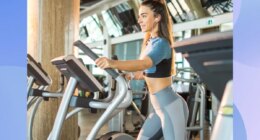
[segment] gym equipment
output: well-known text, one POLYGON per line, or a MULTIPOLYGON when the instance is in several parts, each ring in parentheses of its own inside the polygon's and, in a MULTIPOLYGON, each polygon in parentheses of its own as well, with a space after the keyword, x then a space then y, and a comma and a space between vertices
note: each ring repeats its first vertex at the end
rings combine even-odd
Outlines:
MULTIPOLYGON (((113 133, 109 133, 111 134, 107 137, 105 138, 112 139, 119 139, 117 140, 126 139, 130 139, 132 138, 128 135, 126 135, 122 133, 116 134, 112 132, 113 133)), ((74 45, 80 48, 84 53, 88 55, 88 52, 92 51, 85 45, 80 41, 78 41, 74 43, 74 45)), ((88 137, 87 139, 89 140, 88 137)), ((93 55, 92 53, 91 55, 93 55)))
MULTIPOLYGON (((131 103, 132 101, 132 95, 131 91, 128 87, 126 82, 124 78, 113 70, 109 68, 110 69, 104 69, 115 79, 119 85, 119 92, 117 96, 121 96, 119 95, 122 94, 122 91, 120 87, 122 87, 122 84, 123 84, 124 88, 126 88, 127 96, 128 99, 126 100, 128 104, 128 106, 122 107, 118 109, 114 112, 112 113, 115 114, 115 115, 123 109, 127 108, 131 103), (123 79, 123 83, 119 82, 116 77, 119 77, 123 79), (116 76, 114 76, 114 74, 110 72, 112 71, 118 75, 116 76)), ((128 140, 133 140, 134 138, 127 134, 118 132, 111 132, 102 137, 102 135, 100 139, 100 140, 104 139, 119 140, 123 139, 128 140)), ((95 53, 90 50, 89 47, 88 47, 79 40, 75 42, 74 41, 74 45, 80 49, 87 55, 92 59, 95 61, 98 57, 95 53)), ((93 130, 93 128, 91 132, 96 133, 99 131, 97 130, 93 130)), ((91 138, 92 137, 88 136, 87 140, 90 140, 91 138)), ((114 116, 113 114, 111 117, 114 116)), ((101 117, 100 120, 102 119, 101 117)))
POLYGON ((27 57, 27 74, 28 78, 27 95, 28 99, 27 106, 27 110, 28 110, 33 106, 32 110, 31 115, 28 122, 27 139, 30 140, 32 140, 32 133, 33 121, 35 117, 36 112, 40 104, 43 100, 48 100, 48 98, 55 98, 62 97, 62 94, 60 93, 55 93, 55 94, 44 91, 52 82, 51 78, 48 75, 42 68, 40 64, 38 63, 28 54, 27 57), (33 84, 38 85, 38 88, 32 88, 33 84))
MULTIPOLYGON (((41 63, 36 62, 33 57, 28 54, 27 55, 27 75, 28 79, 27 92, 27 96, 28 100, 27 105, 27 110, 35 103, 39 96, 40 97, 45 97, 46 101, 48 97, 56 97, 56 95, 59 97, 62 96, 59 94, 55 94, 51 94, 47 92, 43 92, 43 90, 47 89, 50 84, 51 86, 52 80, 49 76, 42 68, 40 64, 41 63), (32 88, 32 87, 34 84, 38 86, 37 88, 32 88), (29 96, 31 96, 34 98, 29 98, 29 96)), ((61 79, 62 83, 60 83, 60 89, 57 91, 58 93, 62 91, 63 90, 64 82, 63 76, 61 74, 61 79)))
MULTIPOLYGON (((202 80, 207 86, 216 96, 221 102, 226 102, 226 98, 222 99, 223 94, 226 86, 229 80, 232 80, 232 75, 233 69, 232 71, 233 45, 233 34, 232 30, 227 32, 222 32, 206 34, 181 41, 180 41, 175 44, 175 48, 176 52, 180 52, 187 60, 196 73, 199 75, 202 80)), ((221 122, 217 121, 213 130, 213 135, 217 131, 218 137, 214 136, 211 140, 218 140, 223 139, 227 140, 231 138, 233 134, 232 133, 232 123, 228 123, 224 129, 218 130, 220 129, 219 124, 221 122), (230 131, 229 135, 222 135, 226 131, 230 131)), ((229 109, 233 110, 232 103, 228 102, 229 106, 229 109)), ((228 116, 232 121, 233 116, 232 112, 228 116)), ((230 90, 230 92, 225 92, 225 94, 228 93, 232 95, 230 90)), ((221 107, 219 111, 222 111, 221 107)), ((228 95, 223 95, 226 96, 228 95)))
MULTIPOLYGON (((87 48, 86 47, 82 42, 78 41, 73 44, 78 47, 86 53, 87 51, 87 54, 90 50, 91 49, 87 48)), ((91 133, 90 134, 87 139, 93 139, 98 131, 99 130, 98 128, 100 127, 93 127, 98 129, 92 129, 91 133)), ((107 118, 106 116, 98 120, 102 120, 100 121, 103 123, 107 120, 103 120, 101 119, 105 119, 107 118)), ((94 57, 94 61, 96 58, 96 56, 93 56, 93 54, 91 54, 89 55, 93 58, 94 57)), ((69 65, 69 71, 71 70, 72 72, 72 69, 69 65)), ((109 112, 111 113, 114 111, 109 112)), ((72 68, 75 69, 75 67, 72 68)), ((75 73, 76 72, 72 73, 75 74, 75 73)), ((75 82, 76 84, 76 79, 75 82)), ((106 112, 103 114, 104 115, 106 112)), ((120 83, 119 81, 118 83, 120 83)), ((114 134, 113 136, 115 136, 114 134)), ((62 104, 61 105, 62 107, 62 104)))
POLYGON ((223 138, 227 139, 228 140, 233 140, 233 93, 232 88, 233 82, 232 80, 228 82, 223 96, 222 101, 219 108, 216 120, 211 137, 211 140, 223 140, 223 138))
POLYGON ((188 131, 187 136, 189 139, 192 131, 199 131, 200 136, 200 140, 204 140, 204 133, 205 111, 205 89, 204 85, 201 81, 199 77, 200 76, 195 76, 194 78, 186 79, 178 76, 180 73, 187 72, 192 74, 195 75, 194 71, 190 68, 185 68, 181 69, 177 69, 177 73, 175 77, 173 77, 173 79, 174 81, 187 82, 191 84, 195 84, 196 85, 196 89, 194 103, 192 109, 189 109, 193 112, 191 113, 193 114, 189 115, 188 127, 185 129, 188 131), (196 125, 194 121, 199 120, 199 125, 196 125))
MULTIPOLYGON (((131 104, 131 106, 125 109, 120 112, 110 120, 109 121, 108 123, 110 134, 113 132, 113 133, 117 132, 121 132, 129 134, 132 136, 137 135, 139 132, 139 130, 144 122, 146 118, 141 112, 138 107, 134 101, 132 101, 131 104), (127 130, 126 127, 125 123, 126 121, 125 117, 126 113, 129 109, 129 108, 133 108, 131 109, 135 112, 131 112, 131 115, 135 115, 132 113, 136 113, 138 116, 138 120, 140 117, 140 121, 136 122, 138 123, 133 123, 134 128, 133 132, 132 130, 127 130)), ((113 79, 112 78, 111 91, 112 92, 114 92, 114 94, 117 94, 118 90, 116 90, 117 84, 117 82, 113 79)), ((137 94, 140 96, 141 95, 146 93, 137 92, 139 93, 137 93, 133 92, 130 86, 131 79, 127 81, 128 85, 128 90, 133 96, 137 94)), ((114 60, 118 60, 118 57, 115 55, 113 55, 112 58, 114 60)), ((122 71, 118 70, 117 70, 119 74, 124 75, 125 75, 122 71)), ((104 134, 107 135, 109 134, 104 134)))
MULTIPOLYGON (((126 133, 131 135, 132 136, 137 136, 137 133, 138 135, 140 129, 146 118, 141 112, 136 103, 135 103, 132 98, 131 104, 128 108, 124 109, 111 119, 108 123, 110 134, 113 132, 113 133, 118 132, 126 133), (126 114, 129 115, 136 115, 138 116, 134 118, 138 120, 136 123, 132 122, 134 127, 134 129, 132 130, 127 129, 125 124, 126 120, 126 114), (131 110, 131 114, 127 114, 130 113, 127 111, 131 110)), ((132 92, 131 93, 133 96, 137 94, 139 96, 146 93, 134 93, 131 88, 130 85, 130 81, 131 80, 127 81, 128 85, 128 92, 132 92)), ((116 90, 116 95, 118 91, 119 90, 116 90)), ((109 134, 104 134, 107 135, 109 134)), ((133 121, 133 117, 132 120, 133 121)), ((115 85, 116 87, 116 84, 115 85)))
POLYGON ((233 53, 232 55, 233 49, 233 42, 232 31, 222 32, 206 34, 199 36, 194 37, 182 41, 176 42, 175 47, 176 52, 180 52, 187 60, 196 73, 199 75, 202 80, 208 87, 216 96, 220 100, 221 100, 226 84, 232 77, 232 72, 233 70, 232 65, 233 53))
POLYGON ((31 90, 34 83, 40 86, 45 86, 43 87, 49 86, 52 82, 51 78, 48 75, 42 68, 39 63, 36 62, 33 58, 33 57, 28 54, 27 55, 27 73, 28 81, 27 90, 27 94, 29 97, 30 90, 31 90))
MULTIPOLYGON (((124 116, 125 114, 125 109, 124 109, 121 111, 116 115, 108 121, 108 123, 109 133, 116 132, 124 132, 125 130, 124 122, 125 120, 124 116)), ((119 90, 118 91, 118 86, 116 80, 112 78, 111 81, 111 91, 109 92, 113 92, 113 96, 114 95, 118 94, 119 90)), ((112 58, 114 60, 118 60, 117 56, 115 55, 113 55, 112 58)), ((122 72, 123 71, 117 70, 116 71, 121 74, 122 72)), ((129 87, 128 90, 129 91, 130 91, 129 87)), ((109 134, 104 134, 107 135, 109 134)))
MULTIPOLYGON (((64 56, 53 59, 52 62, 57 67, 66 67, 67 74, 70 76, 69 81, 64 93, 57 115, 54 124, 52 131, 49 135, 48 140, 55 140, 59 139, 61 128, 65 119, 67 110, 69 105, 81 104, 83 107, 87 107, 101 109, 106 109, 93 128, 88 136, 87 140, 94 140, 100 128, 112 117, 117 113, 120 109, 128 107, 130 104, 132 99, 131 95, 127 93, 127 87, 126 83, 123 78, 114 71, 110 69, 111 70, 105 70, 112 75, 111 76, 115 78, 119 84, 120 91, 118 95, 114 97, 112 101, 108 102, 104 102, 99 100, 84 98, 71 98, 77 85, 81 90, 85 91, 87 90, 92 92, 99 91, 103 91, 102 87, 88 70, 84 66, 80 61, 73 56, 69 56, 65 57, 64 56)), ((94 59, 98 57, 94 54, 90 54, 94 59)))

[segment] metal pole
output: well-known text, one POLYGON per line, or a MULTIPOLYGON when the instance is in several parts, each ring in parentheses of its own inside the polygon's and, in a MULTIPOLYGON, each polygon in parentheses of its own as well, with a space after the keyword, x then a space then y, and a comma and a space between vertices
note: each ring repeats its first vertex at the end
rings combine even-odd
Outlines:
POLYGON ((31 111, 31 116, 29 121, 27 135, 28 140, 33 140, 32 134, 33 124, 34 119, 36 114, 36 112, 39 106, 43 99, 44 98, 38 98, 36 102, 34 107, 33 108, 32 113, 31 111))
POLYGON ((71 77, 66 88, 60 105, 59 108, 57 115, 55 119, 54 125, 52 130, 48 138, 48 140, 59 140, 61 130, 63 123, 65 119, 69 104, 71 98, 74 92, 77 82, 77 80, 75 78, 71 77))
POLYGON ((34 79, 31 75, 28 79, 27 92, 27 100, 29 96, 29 94, 30 92, 34 82, 34 79))

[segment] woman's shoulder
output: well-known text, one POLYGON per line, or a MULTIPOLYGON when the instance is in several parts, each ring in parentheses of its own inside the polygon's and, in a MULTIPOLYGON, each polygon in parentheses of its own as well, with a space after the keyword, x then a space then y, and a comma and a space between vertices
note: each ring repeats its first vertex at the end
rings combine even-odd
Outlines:
POLYGON ((166 39, 162 37, 157 37, 152 40, 153 44, 159 45, 162 46, 170 46, 170 45, 167 39, 166 39))

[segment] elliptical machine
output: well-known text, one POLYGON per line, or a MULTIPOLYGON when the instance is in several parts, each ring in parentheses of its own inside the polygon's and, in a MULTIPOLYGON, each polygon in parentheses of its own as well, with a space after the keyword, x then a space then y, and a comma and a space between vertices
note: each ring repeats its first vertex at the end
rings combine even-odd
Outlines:
MULTIPOLYGON (((87 107, 99 109, 106 109, 105 111, 96 123, 89 134, 86 140, 92 140, 96 139, 96 136, 101 127, 110 119, 123 109, 127 107, 131 104, 132 99, 132 95, 127 89, 127 84, 124 78, 117 73, 111 69, 106 69, 107 72, 116 80, 119 85, 119 94, 115 96, 109 96, 104 99, 97 100, 93 99, 73 97, 73 94, 76 87, 78 87, 82 90, 86 91, 87 90, 93 92, 98 91, 102 91, 102 87, 88 70, 80 63, 78 59, 71 55, 66 57, 63 56, 58 58, 53 59, 52 62, 57 67, 63 66, 66 70, 68 75, 70 75, 70 79, 64 93, 57 115, 54 124, 53 128, 47 140, 58 140, 60 136, 60 132, 67 113, 68 106, 87 107), (110 98, 113 97, 112 100, 107 98, 110 98)), ((95 54, 86 46, 80 41, 78 41, 73 44, 78 47, 91 58, 94 60, 99 57, 95 54)), ((127 134, 121 133, 115 133, 107 139, 120 140, 133 140, 134 138, 127 134)))
POLYGON ((32 135, 33 131, 33 124, 35 116, 37 112, 39 106, 42 101, 48 101, 50 97, 51 98, 58 98, 62 97, 62 93, 59 93, 63 90, 64 82, 63 84, 64 79, 62 77, 61 80, 60 86, 59 90, 54 93, 50 93, 49 91, 45 91, 50 84, 51 86, 52 80, 48 74, 42 68, 40 64, 41 63, 36 62, 33 57, 28 54, 27 57, 27 75, 28 79, 27 92, 27 100, 28 98, 27 105, 27 110, 28 112, 31 108, 31 113, 28 119, 28 123, 27 138, 28 140, 32 140, 33 139, 32 135))

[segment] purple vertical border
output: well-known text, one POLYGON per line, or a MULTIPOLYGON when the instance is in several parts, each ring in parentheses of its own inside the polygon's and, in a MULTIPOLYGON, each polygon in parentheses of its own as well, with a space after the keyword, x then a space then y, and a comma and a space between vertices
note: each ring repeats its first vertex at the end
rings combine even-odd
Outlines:
POLYGON ((259 12, 260 6, 260 1, 254 0, 233 0, 235 5, 234 10, 234 103, 236 108, 234 110, 234 140, 254 140, 259 139, 260 121, 259 122, 260 114, 259 110, 260 104, 260 86, 259 82, 260 78, 260 43, 260 27, 260 16, 259 12))

